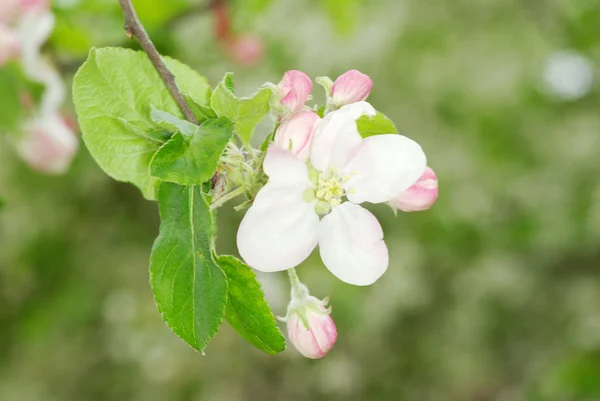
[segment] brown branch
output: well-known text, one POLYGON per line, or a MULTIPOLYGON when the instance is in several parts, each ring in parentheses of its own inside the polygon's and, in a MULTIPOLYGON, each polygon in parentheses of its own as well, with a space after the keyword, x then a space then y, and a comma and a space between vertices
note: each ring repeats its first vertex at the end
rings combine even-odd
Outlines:
POLYGON ((157 50, 140 21, 130 0, 119 0, 119 1, 125 20, 124 28, 127 35, 130 39, 135 37, 159 74, 170 93, 187 120, 192 123, 199 124, 187 102, 177 86, 174 76, 168 69, 164 63, 157 50))

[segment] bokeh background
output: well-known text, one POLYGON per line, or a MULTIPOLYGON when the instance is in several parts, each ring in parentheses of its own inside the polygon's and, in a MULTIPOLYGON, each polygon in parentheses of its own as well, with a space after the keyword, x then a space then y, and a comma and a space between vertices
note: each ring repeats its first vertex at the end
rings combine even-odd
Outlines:
MULTIPOLYGON (((497 0, 434 2, 415 0, 230 0, 231 26, 237 36, 261 41, 265 53, 251 49, 251 59, 223 46, 217 39, 214 14, 193 0, 139 0, 133 2, 159 50, 194 67, 215 85, 226 71, 234 71, 238 94, 249 95, 265 81, 278 82, 284 71, 297 68, 314 76, 335 76, 355 67, 375 80, 370 102, 395 121, 400 131, 421 143, 439 180, 440 198, 431 211, 394 216, 387 206, 370 207, 382 223, 391 257, 390 269, 376 284, 361 289, 337 281, 314 255, 298 269, 300 277, 319 298, 330 294, 340 339, 324 360, 306 360, 292 348, 273 358, 254 349, 225 324, 202 357, 170 332, 157 313, 148 282, 148 256, 158 229, 157 204, 145 201, 135 187, 111 180, 97 166, 83 145, 67 175, 56 177, 34 172, 16 156, 10 132, 0 136, 0 355, 0 401, 270 401, 332 400, 483 401, 600 401, 600 179, 600 7, 597 0, 497 0)), ((58 23, 45 48, 62 72, 67 85, 92 46, 137 46, 122 33, 122 18, 116 0, 56 0, 52 5, 58 23)), ((285 314, 289 288, 284 274, 260 275, 265 291, 276 314, 285 314)), ((219 213, 219 252, 235 253, 235 233, 242 215, 227 207, 219 213)), ((9 88, 14 69, 0 69, 0 119, 19 113, 9 88)), ((323 100, 320 86, 314 89, 315 100, 323 100)), ((70 101, 64 109, 73 115, 70 101)))

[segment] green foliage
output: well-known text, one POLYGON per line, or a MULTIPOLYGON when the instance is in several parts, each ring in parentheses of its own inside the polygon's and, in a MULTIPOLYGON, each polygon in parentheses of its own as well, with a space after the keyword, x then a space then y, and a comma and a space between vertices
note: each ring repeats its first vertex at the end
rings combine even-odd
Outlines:
POLYGON ((150 115, 153 122, 162 127, 172 132, 179 132, 186 136, 190 136, 194 134, 197 129, 196 125, 187 121, 188 120, 181 119, 167 112, 158 109, 151 104, 151 113, 150 115))
POLYGON ((270 112, 270 102, 272 95, 272 90, 269 88, 263 88, 256 93, 253 97, 241 99, 238 108, 235 127, 238 135, 244 143, 249 143, 253 136, 256 125, 261 122, 264 117, 270 112))
POLYGON ((228 296, 225 316, 230 325, 247 341, 256 347, 270 354, 276 354, 285 350, 285 341, 278 327, 273 314, 265 299, 260 285, 253 272, 249 267, 233 256, 219 256, 218 261, 219 265, 226 274, 228 282, 228 296))
POLYGON ((223 320, 227 298, 227 280, 224 273, 214 261, 212 250, 215 231, 214 223, 208 200, 201 190, 200 186, 181 186, 170 183, 164 183, 159 186, 158 199, 161 221, 160 233, 153 246, 150 261, 150 282, 159 311, 165 321, 174 332, 196 350, 202 351, 217 331, 223 320))
POLYGON ((0 69, 0 87, 2 92, 0 98, 0 132, 6 131, 10 132, 17 128, 20 121, 24 113, 24 109, 20 103, 19 92, 22 86, 20 83, 22 79, 15 64, 10 64, 1 68, 0 69))
POLYGON ((233 128, 231 122, 223 117, 208 120, 201 125, 195 128, 195 132, 189 137, 177 133, 157 151, 152 160, 150 166, 151 175, 162 180, 184 185, 198 185, 210 179, 216 170, 219 159, 233 134, 233 128))
POLYGON ((358 131, 363 138, 376 135, 389 134, 397 134, 398 132, 392 121, 383 114, 379 112, 374 116, 370 116, 364 115, 357 119, 356 123, 358 131))
POLYGON ((252 138, 256 126, 270 112, 270 103, 272 95, 272 90, 268 88, 262 88, 251 97, 238 99, 233 92, 234 88, 231 73, 227 73, 224 78, 217 86, 212 94, 211 105, 217 115, 226 117, 234 122, 236 133, 245 144, 248 144, 252 138))
MULTIPOLYGON (((147 199, 155 199, 158 180, 149 174, 148 167, 153 156, 161 144, 151 138, 162 127, 150 119, 152 106, 171 114, 181 119, 182 114, 147 57, 144 53, 120 48, 91 49, 88 59, 74 76, 73 97, 84 141, 95 160, 104 171, 116 180, 130 182, 139 187, 147 199)), ((206 101, 210 88, 205 79, 184 64, 172 59, 164 58, 166 65, 175 76, 179 87, 183 93, 191 97, 200 105, 207 106, 206 101)))

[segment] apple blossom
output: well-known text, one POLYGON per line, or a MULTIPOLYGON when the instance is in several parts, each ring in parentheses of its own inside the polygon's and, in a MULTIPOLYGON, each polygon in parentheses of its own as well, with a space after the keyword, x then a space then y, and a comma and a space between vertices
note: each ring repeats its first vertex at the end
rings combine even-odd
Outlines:
POLYGON ((310 146, 310 142, 314 129, 321 120, 315 112, 311 111, 300 111, 284 118, 281 122, 275 133, 274 140, 274 144, 284 149, 288 150, 303 160, 307 160, 309 155, 310 146))
POLYGON ((254 35, 243 35, 232 39, 227 45, 228 50, 237 63, 249 67, 255 65, 263 58, 265 51, 264 44, 260 36, 254 35))
POLYGON ((316 128, 311 142, 310 163, 306 163, 292 153, 277 146, 270 146, 263 164, 264 172, 270 179, 259 192, 240 225, 237 238, 239 252, 249 265, 259 271, 270 272, 286 270, 296 266, 306 259, 318 243, 323 263, 335 276, 345 282, 356 285, 371 285, 384 273, 388 265, 388 254, 380 224, 370 212, 359 205, 364 202, 379 203, 388 201, 414 184, 426 169, 426 158, 420 146, 409 138, 393 134, 371 136, 363 139, 357 130, 356 121, 361 115, 376 115, 375 109, 367 102, 358 102, 341 108, 326 115, 316 128))
POLYGON ((18 56, 20 52, 20 44, 18 36, 14 31, 5 26, 0 24, 0 67, 4 65, 5 63, 18 56))
POLYGON ((422 211, 431 208, 437 199, 438 195, 438 183, 437 178, 434 172, 431 168, 427 167, 424 173, 415 184, 392 199, 391 204, 398 209, 407 212, 422 211))
POLYGON ((78 148, 78 140, 75 134, 67 125, 59 115, 51 115, 39 118, 27 124, 25 128, 25 133, 18 145, 18 151, 22 158, 33 168, 41 172, 53 174, 60 174, 65 172, 68 168, 78 148))
POLYGON ((294 269, 289 269, 289 274, 292 287, 291 292, 292 298, 287 310, 287 314, 285 318, 280 320, 287 322, 287 328, 288 338, 292 345, 304 356, 308 358, 315 359, 324 357, 334 345, 337 339, 337 329, 333 320, 330 315, 331 309, 328 304, 330 299, 320 300, 315 297, 310 295, 306 286, 299 281, 294 269))
POLYGON ((304 106, 309 96, 312 89, 312 80, 304 73, 297 70, 291 70, 286 72, 278 85, 278 95, 277 95, 280 105, 288 112, 295 112, 301 110, 304 106))
POLYGON ((356 70, 350 70, 338 77, 333 84, 331 88, 331 101, 338 107, 348 104, 359 102, 365 100, 369 95, 373 84, 371 79, 366 75, 356 70))

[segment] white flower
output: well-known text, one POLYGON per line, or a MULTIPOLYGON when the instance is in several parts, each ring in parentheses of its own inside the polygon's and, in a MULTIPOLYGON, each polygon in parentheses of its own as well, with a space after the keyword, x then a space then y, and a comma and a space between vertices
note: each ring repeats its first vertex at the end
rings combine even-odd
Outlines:
POLYGON ((264 162, 264 171, 269 177, 268 183, 260 190, 240 226, 237 237, 238 248, 241 255, 250 266, 260 271, 270 272, 286 270, 296 266, 306 259, 318 243, 321 257, 328 269, 341 280, 354 285, 371 285, 384 273, 388 265, 388 251, 383 239, 382 229, 376 218, 359 204, 365 202, 377 203, 386 202, 415 183, 426 169, 426 158, 419 144, 401 135, 381 135, 362 138, 356 129, 356 119, 365 114, 375 115, 374 107, 365 102, 358 102, 329 113, 316 128, 311 144, 310 165, 280 147, 270 146, 264 162))
POLYGON ((590 61, 582 55, 573 51, 562 51, 551 54, 546 61, 543 73, 543 78, 546 89, 553 95, 564 100, 576 100, 586 95, 590 90, 592 86, 594 77, 592 67, 590 61))

